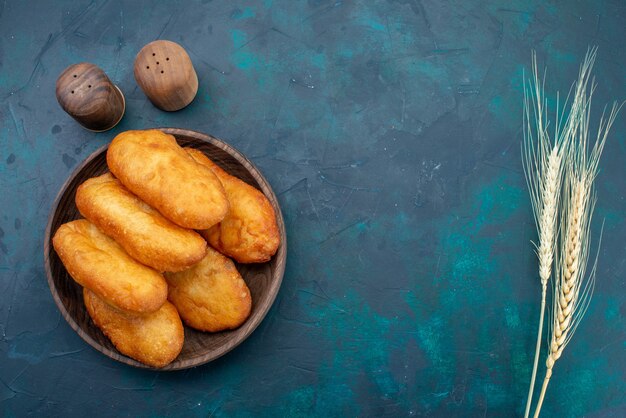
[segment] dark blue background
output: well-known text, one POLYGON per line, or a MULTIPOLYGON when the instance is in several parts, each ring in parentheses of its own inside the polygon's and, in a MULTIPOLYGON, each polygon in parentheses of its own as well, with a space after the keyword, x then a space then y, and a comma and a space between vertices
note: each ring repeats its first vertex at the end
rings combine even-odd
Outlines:
MULTIPOLYGON (((588 45, 600 46, 595 75, 599 84, 593 115, 596 120, 605 101, 626 99, 626 7, 623 1, 437 1, 154 1, 0 1, 0 398, 4 416, 164 415, 197 416, 510 416, 522 414, 533 352, 540 293, 536 262, 530 242, 536 236, 520 162, 522 70, 528 68, 532 47, 548 70, 547 90, 567 92, 588 45), (200 130, 224 139, 250 157, 261 169, 278 194, 288 228, 289 256, 283 287, 267 319, 243 345, 214 363, 184 372, 158 373, 133 369, 108 359, 88 346, 65 324, 52 300, 43 269, 43 233, 50 206, 63 181, 81 160, 123 130, 167 126, 200 130), (82 129, 58 107, 54 95, 54 80, 67 65, 83 61, 99 64, 125 93, 128 108, 120 126, 99 135, 82 129), (178 113, 164 113, 153 107, 135 83, 132 72, 134 56, 144 44, 159 38, 177 41, 189 51, 201 86, 193 104, 178 113)), ((626 254, 625 194, 626 118, 621 114, 608 141, 597 182, 599 196, 593 233, 596 244, 600 220, 606 220, 595 295, 587 316, 556 367, 544 408, 545 416, 626 416, 624 297, 626 254)))

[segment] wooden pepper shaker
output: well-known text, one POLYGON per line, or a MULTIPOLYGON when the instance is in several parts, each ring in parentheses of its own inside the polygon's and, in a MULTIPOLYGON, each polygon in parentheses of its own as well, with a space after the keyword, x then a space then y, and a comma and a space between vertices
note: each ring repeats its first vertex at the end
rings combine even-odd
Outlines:
POLYGON ((158 40, 145 45, 137 55, 134 65, 134 75, 137 82, 146 95, 155 106, 165 111, 175 111, 186 107, 194 98, 198 89, 198 79, 192 63, 185 49, 176 43, 165 40, 158 40))
POLYGON ((79 63, 67 67, 58 78, 56 84, 56 97, 62 108, 80 124, 88 130, 99 132, 108 130, 117 125, 124 115, 125 109, 125 99, 120 89, 114 85, 103 70, 91 63, 79 63))

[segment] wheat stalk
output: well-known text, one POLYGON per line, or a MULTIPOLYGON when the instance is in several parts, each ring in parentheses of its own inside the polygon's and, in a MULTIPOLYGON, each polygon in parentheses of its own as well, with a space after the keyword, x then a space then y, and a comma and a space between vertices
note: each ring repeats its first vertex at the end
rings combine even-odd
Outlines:
POLYGON ((608 117, 603 113, 594 145, 590 152, 588 144, 591 98, 595 89, 595 83, 592 79, 588 94, 587 89, 590 73, 595 59, 596 49, 592 48, 587 54, 580 71, 568 125, 568 138, 565 157, 567 168, 565 172, 565 186, 560 220, 562 227, 557 250, 549 351, 546 363, 546 373, 534 416, 538 418, 555 363, 561 356, 564 349, 571 339, 589 305, 594 287, 597 256, 589 275, 585 276, 589 253, 590 228, 595 202, 593 183, 598 172, 599 160, 609 131, 621 106, 614 102, 608 117))
MULTIPOLYGON (((524 79, 524 137, 522 148, 522 155, 524 171, 530 194, 534 217, 540 241, 536 247, 542 291, 540 315, 535 354, 531 379, 526 406, 525 417, 529 415, 537 372, 545 310, 547 284, 551 275, 557 231, 557 213, 561 188, 563 168, 564 138, 563 132, 569 130, 561 128, 557 104, 557 118, 555 126, 555 140, 551 141, 547 126, 547 112, 546 99, 544 95, 544 87, 538 76, 536 55, 533 51, 532 58, 532 78, 527 85, 524 79)), ((566 128, 570 125, 569 119, 566 128)))

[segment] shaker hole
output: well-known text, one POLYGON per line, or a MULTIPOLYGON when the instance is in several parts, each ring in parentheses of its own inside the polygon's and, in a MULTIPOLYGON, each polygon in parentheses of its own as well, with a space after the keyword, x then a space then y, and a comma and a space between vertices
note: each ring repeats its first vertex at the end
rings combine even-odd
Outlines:
POLYGON ((74 90, 73 91, 72 89, 71 94, 74 94, 74 90))
POLYGON ((75 74, 72 76, 75 78, 77 78, 77 75, 75 74))
POLYGON ((152 52, 152 56, 155 56, 157 54, 153 53, 152 52))
POLYGON ((156 64, 159 65, 159 62, 157 60, 156 64))
POLYGON ((146 69, 149 69, 151 67, 147 66, 146 65, 146 69))
POLYGON ((88 85, 88 88, 91 88, 92 86, 93 85, 88 85))
POLYGON ((162 75, 164 72, 162 69, 161 71, 162 75))
POLYGON ((169 61, 169 57, 166 57, 166 61, 169 61))

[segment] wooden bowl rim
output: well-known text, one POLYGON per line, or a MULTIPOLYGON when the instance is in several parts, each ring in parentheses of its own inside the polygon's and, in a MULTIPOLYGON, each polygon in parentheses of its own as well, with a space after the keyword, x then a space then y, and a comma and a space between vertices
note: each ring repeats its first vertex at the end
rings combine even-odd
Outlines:
POLYGON ((268 181, 254 164, 239 151, 230 145, 219 139, 210 135, 195 131, 181 128, 162 127, 154 128, 175 136, 184 136, 209 143, 225 151, 253 174, 262 191, 271 201, 275 202, 274 208, 281 238, 281 243, 274 257, 279 258, 272 276, 272 283, 269 287, 269 299, 255 314, 250 316, 242 326, 247 325, 246 331, 225 348, 219 347, 199 356, 184 360, 179 364, 175 364, 177 360, 162 368, 156 368, 148 366, 117 351, 110 350, 97 342, 79 326, 67 310, 61 300, 55 285, 51 270, 49 254, 53 249, 51 242, 52 224, 60 202, 67 190, 68 185, 73 181, 86 166, 108 149, 110 142, 93 151, 86 159, 74 169, 60 188, 54 201, 50 211, 44 237, 44 263, 48 283, 54 300, 63 317, 73 330, 86 342, 95 349, 112 359, 122 363, 143 369, 158 371, 171 371, 182 370, 206 364, 221 357, 234 349, 249 337, 263 320, 274 303, 282 283, 286 265, 287 245, 287 236, 281 209, 276 196, 268 181))

